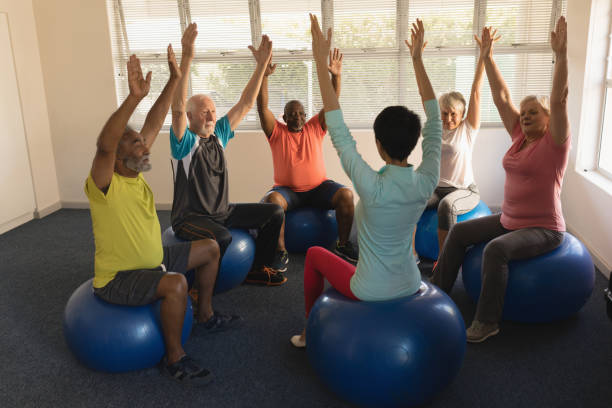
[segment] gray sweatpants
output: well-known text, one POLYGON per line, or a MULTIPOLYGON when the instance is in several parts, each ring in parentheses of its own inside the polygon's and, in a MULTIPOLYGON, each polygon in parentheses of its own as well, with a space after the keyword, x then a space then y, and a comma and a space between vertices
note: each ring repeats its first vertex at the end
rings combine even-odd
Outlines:
POLYGON ((487 323, 498 323, 501 319, 508 276, 508 261, 513 260, 531 258, 550 251, 559 246, 563 240, 563 232, 550 230, 543 228, 528 228, 516 230, 508 230, 502 226, 500 221, 501 213, 489 216, 475 219, 456 224, 450 231, 443 248, 433 275, 431 282, 446 292, 450 292, 458 275, 459 267, 462 265, 467 246, 491 240, 484 248, 482 264, 482 287, 474 320, 487 323))
POLYGON ((437 208, 438 220, 438 228, 442 230, 449 231, 453 225, 457 224, 457 216, 467 213, 476 207, 480 200, 479 190, 475 184, 471 184, 467 188, 445 187, 437 187, 428 201, 426 205, 426 209, 432 209, 437 208))

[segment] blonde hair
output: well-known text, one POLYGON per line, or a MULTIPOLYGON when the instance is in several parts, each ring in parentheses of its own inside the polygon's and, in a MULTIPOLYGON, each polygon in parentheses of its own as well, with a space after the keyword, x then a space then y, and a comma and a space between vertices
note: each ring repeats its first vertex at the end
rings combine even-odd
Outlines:
POLYGON ((523 105, 528 102, 532 101, 536 101, 549 117, 550 115, 550 100, 548 96, 546 95, 528 95, 521 100, 519 107, 522 108, 523 105))
POLYGON ((461 117, 463 117, 465 112, 466 103, 465 99, 461 93, 456 91, 452 91, 441 95, 439 98, 439 104, 441 109, 448 108, 453 108, 461 111, 461 117))

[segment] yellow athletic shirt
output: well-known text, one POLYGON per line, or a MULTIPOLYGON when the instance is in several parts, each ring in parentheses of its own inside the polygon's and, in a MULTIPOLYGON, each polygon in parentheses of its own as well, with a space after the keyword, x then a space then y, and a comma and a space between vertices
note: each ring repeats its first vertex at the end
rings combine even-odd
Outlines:
POLYGON ((118 271, 155 268, 161 264, 163 259, 163 249, 161 239, 161 230, 158 217, 155 209, 153 193, 140 172, 136 178, 128 178, 114 173, 106 195, 98 188, 90 175, 86 181, 84 190, 89 200, 95 243, 95 276, 92 285, 97 288, 103 287, 112 280, 118 271))

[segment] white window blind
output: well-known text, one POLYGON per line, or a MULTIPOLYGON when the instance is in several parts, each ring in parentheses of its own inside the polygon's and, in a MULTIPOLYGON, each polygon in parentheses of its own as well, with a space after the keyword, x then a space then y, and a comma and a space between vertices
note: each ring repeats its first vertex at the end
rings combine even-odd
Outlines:
MULTIPOLYGON (((166 47, 171 41, 180 59, 180 35, 188 23, 197 22, 199 32, 191 78, 191 93, 209 93, 216 102, 218 114, 222 115, 236 103, 254 68, 254 61, 247 46, 259 42, 261 33, 268 34, 274 43, 274 60, 279 66, 269 80, 269 108, 279 117, 287 100, 297 99, 303 102, 309 117, 317 113, 322 107, 316 72, 310 51, 309 12, 316 14, 325 27, 333 27, 335 45, 344 53, 341 104, 348 124, 353 128, 371 128, 374 117, 387 105, 402 104, 422 114, 422 108, 405 39, 409 38, 411 25, 418 16, 424 20, 428 45, 424 54, 425 65, 437 94, 457 89, 469 98, 478 51, 473 35, 487 25, 497 27, 502 38, 495 46, 495 59, 511 91, 516 104, 527 94, 549 94, 552 75, 552 54, 549 43, 550 32, 557 18, 565 11, 566 0, 378 0, 308 0, 297 2, 282 0, 107 0, 110 11, 118 100, 122 101, 128 93, 124 63, 132 52, 142 59, 144 69, 153 71, 153 84, 149 97, 141 104, 134 119, 140 122, 167 80, 166 47)), ((491 98, 486 77, 483 83, 481 108, 483 124, 499 124, 500 120, 491 98)), ((242 129, 259 128, 257 115, 254 109, 241 124, 242 129)))
POLYGON ((608 38, 608 54, 606 63, 607 65, 605 106, 604 109, 604 115, 600 143, 598 166, 607 176, 612 178, 612 21, 608 38))

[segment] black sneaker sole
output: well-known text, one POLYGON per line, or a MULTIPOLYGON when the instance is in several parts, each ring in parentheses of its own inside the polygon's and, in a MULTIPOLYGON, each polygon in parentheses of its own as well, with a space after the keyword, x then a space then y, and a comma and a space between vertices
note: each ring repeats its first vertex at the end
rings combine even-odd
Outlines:
POLYGON ((284 278, 280 281, 276 281, 274 282, 266 278, 267 279, 257 279, 249 278, 248 275, 244 282, 249 284, 253 284, 269 286, 278 286, 282 285, 288 281, 287 277, 282 277, 284 278))
POLYGON ((333 251, 333 253, 337 255, 347 261, 351 263, 356 264, 358 261, 358 259, 355 259, 348 256, 334 248, 333 251))

